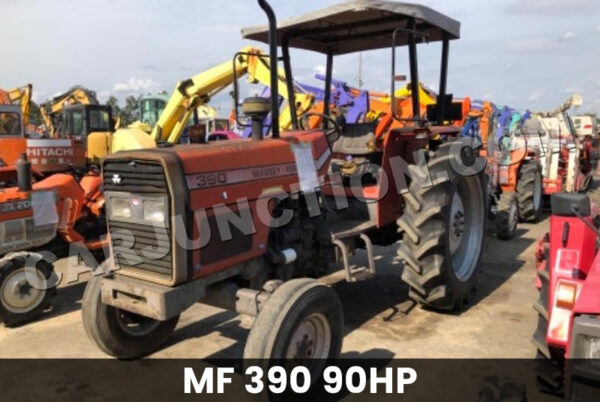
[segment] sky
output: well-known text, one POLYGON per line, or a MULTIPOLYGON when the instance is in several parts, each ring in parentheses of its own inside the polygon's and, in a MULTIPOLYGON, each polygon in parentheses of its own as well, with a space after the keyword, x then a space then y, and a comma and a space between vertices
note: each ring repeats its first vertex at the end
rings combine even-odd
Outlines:
MULTIPOLYGON (((245 26, 266 24, 266 18, 254 0, 0 0, 2 46, 0 52, 0 87, 7 89, 33 83, 35 101, 43 101, 78 84, 95 90, 102 101, 112 94, 123 100, 126 96, 165 90, 172 93, 176 83, 232 58, 236 51, 251 44, 267 49, 265 45, 241 39, 240 29, 245 26)), ((600 111, 600 0, 422 0, 421 4, 427 5, 461 22, 461 40, 451 42, 448 90, 457 96, 491 100, 498 104, 537 110, 552 110, 576 92, 585 100, 580 112, 600 111)), ((389 92, 390 50, 364 52, 362 80, 366 89, 389 92)), ((314 83, 314 74, 323 70, 326 57, 311 52, 292 51, 294 77, 303 82, 314 83)), ((440 49, 439 43, 419 46, 419 67, 422 80, 436 90, 439 73, 440 49)), ((280 20, 337 3, 343 0, 270 0, 280 20)), ((357 86, 359 55, 337 57, 334 62, 334 76, 357 86)), ((231 102, 226 91, 211 101, 227 116, 231 102)), ((396 74, 408 74, 408 62, 398 66, 396 74)), ((398 55, 404 61, 407 55, 399 50, 398 55)))

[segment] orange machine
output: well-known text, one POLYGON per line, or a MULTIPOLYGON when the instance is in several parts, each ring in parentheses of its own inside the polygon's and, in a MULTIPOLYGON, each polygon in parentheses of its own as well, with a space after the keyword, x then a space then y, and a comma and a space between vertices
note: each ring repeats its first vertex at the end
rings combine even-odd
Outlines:
POLYGON ((55 174, 32 184, 31 173, 31 164, 23 154, 14 166, 0 168, 0 179, 4 187, 0 189, 0 321, 7 325, 14 325, 30 320, 47 308, 57 285, 52 266, 53 256, 46 253, 53 252, 55 257, 64 254, 64 248, 68 248, 72 245, 79 245, 92 251, 101 250, 104 244, 100 237, 104 231, 103 224, 104 198, 100 190, 101 179, 99 173, 86 173, 77 181, 74 174, 55 174), (33 268, 39 277, 40 283, 33 283, 27 272, 27 268, 33 268), (38 251, 42 247, 46 250, 43 254, 38 251))
POLYGON ((39 133, 30 133, 26 131, 29 113, 29 104, 31 97, 31 84, 20 90, 0 91, 0 166, 14 166, 21 154, 25 152, 32 164, 35 171, 43 175, 68 170, 70 166, 81 168, 86 166, 86 147, 83 139, 73 137, 55 138, 43 138, 39 133))

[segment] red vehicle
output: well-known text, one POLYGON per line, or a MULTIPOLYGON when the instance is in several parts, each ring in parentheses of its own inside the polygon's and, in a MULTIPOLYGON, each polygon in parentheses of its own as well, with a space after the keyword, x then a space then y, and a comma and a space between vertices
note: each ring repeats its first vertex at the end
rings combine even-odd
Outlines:
MULTIPOLYGON (((296 99, 289 48, 311 50, 326 55, 326 78, 322 129, 302 130, 298 123, 295 102, 289 104, 293 130, 279 132, 278 66, 271 62, 272 98, 246 98, 241 111, 252 121, 252 138, 115 153, 103 160, 103 183, 112 256, 107 264, 112 272, 88 282, 82 306, 82 319, 87 333, 100 349, 114 357, 131 359, 147 355, 164 343, 174 329, 180 314, 197 302, 221 306, 256 317, 244 351, 245 358, 329 359, 339 357, 343 335, 343 311, 335 292, 312 278, 322 275, 331 263, 341 261, 348 282, 360 282, 376 274, 375 245, 397 244, 397 255, 404 264, 402 278, 409 286, 409 296, 417 303, 439 310, 459 310, 467 304, 474 289, 486 231, 487 206, 483 172, 485 163, 467 139, 459 138, 460 128, 444 123, 459 120, 452 111, 452 95, 446 92, 450 41, 460 37, 460 23, 425 6, 375 0, 350 1, 277 24, 275 13, 266 0, 257 1, 270 20, 268 26, 244 29, 244 38, 269 43, 270 60, 278 60, 280 43, 289 99, 296 99), (408 122, 396 107, 392 107, 393 118, 406 124, 377 139, 374 124, 341 124, 329 113, 334 56, 369 50, 408 48, 412 111, 420 108, 417 46, 424 39, 441 42, 440 94, 428 120, 416 117, 408 122), (360 247, 366 248, 368 263, 362 267, 351 264, 350 257, 360 247), (263 122, 271 111, 271 138, 264 138, 263 122), (244 220, 243 230, 225 219, 244 220), (289 220, 279 222, 284 213, 289 220), (339 199, 349 202, 338 206, 339 199)), ((392 52, 392 106, 395 101, 396 51, 392 52)), ((235 104, 240 104, 238 90, 234 90, 235 104)))
POLYGON ((533 307, 539 312, 537 329, 532 339, 538 350, 538 384, 543 391, 565 395, 569 401, 600 400, 600 311, 600 256, 599 249, 600 209, 591 206, 590 200, 585 194, 557 193, 552 196, 552 216, 550 220, 550 232, 539 242, 537 252, 537 285, 541 296, 533 307))

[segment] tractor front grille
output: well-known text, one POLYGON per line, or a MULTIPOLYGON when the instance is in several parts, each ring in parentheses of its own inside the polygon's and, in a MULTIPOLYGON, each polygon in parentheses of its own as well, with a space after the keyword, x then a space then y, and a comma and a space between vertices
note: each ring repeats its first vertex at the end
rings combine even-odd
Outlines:
POLYGON ((168 187, 163 167, 157 162, 133 160, 110 160, 105 162, 103 169, 103 182, 105 191, 113 191, 137 193, 168 193, 168 187))
POLYGON ((117 266, 121 268, 143 270, 152 272, 169 277, 172 275, 172 249, 170 241, 170 228, 156 227, 157 226, 126 223, 112 220, 110 223, 110 228, 113 253, 117 266))
MULTIPOLYGON (((117 266, 122 269, 154 273, 169 279, 172 275, 173 253, 171 241, 171 230, 168 218, 165 226, 157 225, 141 220, 132 221, 109 219, 108 224, 113 254, 117 266)), ((164 170, 161 164, 153 161, 133 160, 107 160, 103 167, 103 181, 104 191, 108 194, 112 191, 121 195, 129 193, 132 197, 144 199, 144 196, 169 195, 169 189, 164 170)), ((170 214, 171 206, 167 204, 167 213, 170 214)))

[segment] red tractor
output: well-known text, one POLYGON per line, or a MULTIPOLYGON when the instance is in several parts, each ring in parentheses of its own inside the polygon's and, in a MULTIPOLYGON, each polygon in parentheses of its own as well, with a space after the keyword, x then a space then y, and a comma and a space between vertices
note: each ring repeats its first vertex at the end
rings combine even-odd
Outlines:
POLYGON ((271 99, 251 98, 244 100, 242 110, 252 123, 252 138, 205 144, 168 146, 113 154, 103 161, 103 176, 111 250, 111 273, 88 281, 82 308, 83 323, 89 337, 106 353, 119 358, 136 358, 155 351, 174 330, 180 314, 196 302, 212 304, 256 317, 243 356, 249 358, 320 359, 315 365, 340 355, 343 337, 343 310, 334 290, 311 278, 322 275, 336 259, 343 264, 347 281, 357 282, 375 275, 374 244, 398 244, 398 256, 404 263, 402 274, 414 302, 441 310, 462 309, 473 293, 486 230, 487 206, 484 182, 485 164, 468 141, 459 138, 460 128, 443 122, 460 121, 462 111, 453 107, 452 96, 445 93, 450 41, 459 37, 460 23, 424 6, 385 1, 359 0, 345 2, 277 25, 275 14, 266 0, 257 0, 269 18, 269 26, 245 29, 243 37, 269 43, 271 61, 277 60, 280 45, 289 99, 295 99, 289 47, 320 52, 327 57, 322 129, 300 130, 294 103, 290 104, 293 130, 279 133, 278 63, 271 62, 271 99), (392 83, 400 79, 395 73, 397 46, 407 46, 413 110, 420 110, 417 44, 441 42, 442 64, 438 103, 428 111, 429 121, 412 112, 407 119, 399 114, 399 101, 392 96, 392 114, 406 124, 376 137, 377 123, 342 124, 330 116, 333 56, 382 48, 392 48, 392 83), (354 249, 366 248, 368 266, 356 267, 349 262, 354 249), (263 120, 271 111, 273 135, 263 139, 263 120))
POLYGON ((538 351, 538 384, 543 391, 565 395, 569 401, 586 401, 597 400, 600 396, 600 312, 600 212, 595 205, 592 209, 590 199, 584 194, 557 193, 551 196, 552 214, 550 221, 550 232, 541 239, 536 252, 537 264, 537 286, 540 296, 534 307, 538 313, 538 325, 532 340, 538 351))

